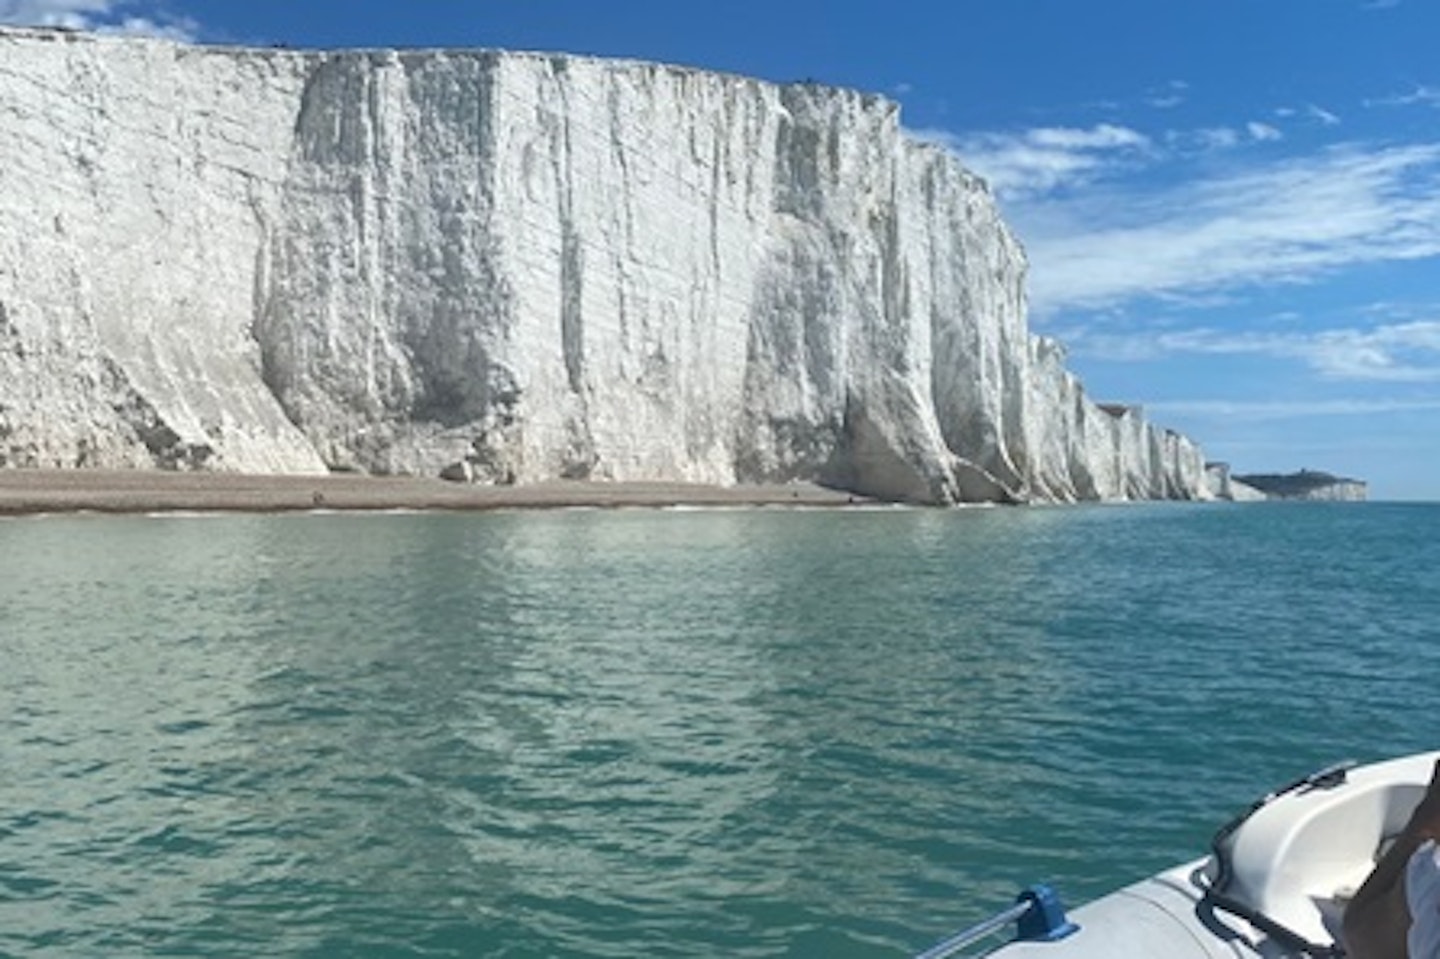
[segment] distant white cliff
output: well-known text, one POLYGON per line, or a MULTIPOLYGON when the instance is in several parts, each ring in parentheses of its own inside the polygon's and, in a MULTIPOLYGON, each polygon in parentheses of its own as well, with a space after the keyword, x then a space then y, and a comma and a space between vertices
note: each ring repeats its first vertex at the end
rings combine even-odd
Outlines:
POLYGON ((1269 499, 1264 492, 1245 483, 1233 475, 1230 464, 1221 462, 1207 464, 1207 477, 1212 498, 1237 502, 1259 502, 1269 499))
POLYGON ((1062 348, 1027 331, 1024 258, 984 183, 943 150, 906 137, 895 105, 877 96, 633 62, 491 52, 305 52, 195 47, 166 41, 0 30, 0 466, 135 467, 297 472, 350 469, 520 483, 556 478, 681 480, 725 484, 812 479, 874 496, 923 503, 1213 497, 1201 452, 1186 438, 1147 424, 1137 408, 1096 406, 1065 367, 1062 348))
POLYGON ((1285 474, 1251 474, 1235 477, 1234 481, 1258 492, 1260 498, 1272 500, 1297 500, 1358 502, 1368 500, 1368 484, 1361 480, 1336 476, 1326 472, 1305 469, 1297 473, 1285 474))

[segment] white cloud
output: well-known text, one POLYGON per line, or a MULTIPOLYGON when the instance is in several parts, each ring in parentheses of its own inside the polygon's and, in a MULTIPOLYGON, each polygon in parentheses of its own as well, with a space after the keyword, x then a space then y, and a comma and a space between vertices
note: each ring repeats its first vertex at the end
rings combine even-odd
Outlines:
POLYGON ((1184 81, 1174 80, 1157 90, 1153 90, 1145 97, 1144 102, 1151 107, 1158 109, 1172 109, 1184 103, 1190 85, 1184 81))
POLYGON ((1341 121, 1340 117, 1334 113, 1319 106, 1314 104, 1307 104, 1305 108, 1306 115, 1326 126, 1332 126, 1339 125, 1341 121))
MULTIPOLYGON (((1032 302, 1039 317, 1051 317, 1068 310, 1104 310, 1144 299, 1192 305, 1232 300, 1256 285, 1310 282, 1355 265, 1423 259, 1440 255, 1440 143, 1385 147, 1346 143, 1311 155, 1173 183, 1179 164, 1195 161, 1208 171, 1215 167, 1204 158, 1215 151, 1278 141, 1285 136, 1276 126, 1253 120, 1244 126, 1168 132, 1161 144, 1129 127, 1107 124, 1086 128, 1058 127, 963 136, 928 131, 919 135, 955 150, 961 161, 989 180, 1030 253, 1032 302)), ((1319 107, 1305 108, 1332 117, 1319 107)))
POLYGON ((1253 121, 1246 124, 1246 131, 1252 139, 1258 142, 1271 142, 1283 139, 1283 135, 1280 130, 1271 125, 1253 121))
POLYGON ((126 17, 113 24, 98 23, 95 28, 98 32, 157 37, 180 41, 194 41, 199 35, 199 25, 196 21, 186 18, 163 22, 145 17, 126 17))
POLYGON ((1162 401, 1145 404, 1147 411, 1175 416, 1184 415, 1246 420, 1285 419, 1343 416, 1363 416, 1440 410, 1440 397, 1421 398, 1339 399, 1313 401, 1265 401, 1197 400, 1162 401))
MULTIPOLYGON (((1210 127, 1187 130, 1168 130, 1165 135, 1165 142, 1172 148, 1181 152, 1209 152, 1235 149, 1248 143, 1275 142, 1284 139, 1282 131, 1273 125, 1257 121, 1249 121, 1243 128, 1229 127, 1210 127)), ((1285 117, 1294 115, 1294 111, 1282 109, 1274 111, 1277 116, 1285 117)))
POLYGON ((1418 259, 1440 254, 1440 144, 1373 149, 1352 145, 1250 171, 1126 194, 1103 189, 1075 199, 1023 198, 1007 209, 1031 255, 1033 301, 1040 313, 1102 308, 1145 297, 1205 295, 1262 283, 1312 281, 1337 269, 1356 264, 1418 259))
POLYGON ((1148 138, 1130 129, 1108 124, 1100 124, 1088 130, 1072 128, 1040 128, 1029 131, 1025 136, 1029 141, 1040 147, 1064 150, 1096 150, 1141 147, 1148 146, 1148 138))
POLYGON ((1129 128, 1108 124, 1100 124, 1089 129, 1056 127, 1034 129, 1017 133, 987 133, 959 136, 943 131, 925 130, 912 132, 919 138, 945 146, 957 153, 963 163, 986 178, 997 193, 1008 196, 1027 196, 1088 182, 1119 165, 1131 162, 1152 147, 1149 138, 1129 128))
POLYGON ((1367 328, 1344 328, 1313 331, 1258 332, 1252 331, 1235 332, 1206 328, 1140 331, 1121 334, 1074 330, 1066 338, 1074 353, 1123 362, 1150 361, 1173 355, 1256 355, 1301 361, 1323 376, 1336 380, 1394 382, 1440 382, 1440 321, 1415 321, 1367 328))
POLYGON ((1166 136, 1169 142, 1178 146, 1192 146, 1204 150, 1221 150, 1236 147, 1242 142, 1242 134, 1238 130, 1227 127, 1213 127, 1189 131, 1172 131, 1166 136))
POLYGON ((1440 107, 1440 87, 1417 85, 1411 92, 1373 99, 1364 100, 1366 106, 1408 106, 1417 105, 1435 107, 1440 107))
POLYGON ((0 0, 0 24, 47 27, 113 33, 158 36, 181 40, 194 39, 198 32, 198 24, 189 18, 169 16, 161 11, 136 11, 147 4, 123 0, 0 0))
POLYGON ((0 23, 78 29, 87 29, 93 16, 107 14, 112 4, 109 0, 0 0, 0 23))

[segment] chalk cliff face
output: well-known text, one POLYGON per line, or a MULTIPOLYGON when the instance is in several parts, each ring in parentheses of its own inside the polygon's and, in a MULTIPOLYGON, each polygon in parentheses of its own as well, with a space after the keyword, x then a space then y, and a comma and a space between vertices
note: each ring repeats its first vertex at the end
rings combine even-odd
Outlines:
POLYGON ((814 479, 873 495, 919 502, 1210 497, 1202 456, 1187 439, 1147 425, 1138 411, 1094 406, 1065 366, 1061 348, 1027 332, 1024 257, 984 185, 947 152, 906 138, 895 105, 875 96, 809 85, 785 86, 653 64, 490 52, 322 53, 189 47, 170 42, 0 30, 0 466, 130 466, 265 471, 356 470, 454 475, 485 482, 658 479, 724 483, 814 479))
POLYGON ((1207 464, 1207 477, 1211 488, 1212 498, 1237 502, 1260 502, 1269 499, 1266 493, 1242 481, 1234 476, 1228 463, 1217 462, 1207 464))

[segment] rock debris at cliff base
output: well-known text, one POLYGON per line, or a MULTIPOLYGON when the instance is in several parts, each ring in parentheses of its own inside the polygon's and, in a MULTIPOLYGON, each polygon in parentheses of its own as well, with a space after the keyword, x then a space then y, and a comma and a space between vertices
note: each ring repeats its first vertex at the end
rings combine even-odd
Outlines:
POLYGON ((0 32, 0 466, 318 473, 336 469, 523 485, 557 479, 742 484, 814 481, 879 498, 927 503, 1212 497, 1202 454, 1189 439, 1148 424, 1137 408, 1096 406, 1065 367, 1062 348, 1027 331, 1024 256, 984 184, 947 152, 906 137, 895 105, 879 97, 812 85, 777 86, 743 78, 646 63, 480 51, 302 52, 189 46, 168 41, 8 29, 0 32))

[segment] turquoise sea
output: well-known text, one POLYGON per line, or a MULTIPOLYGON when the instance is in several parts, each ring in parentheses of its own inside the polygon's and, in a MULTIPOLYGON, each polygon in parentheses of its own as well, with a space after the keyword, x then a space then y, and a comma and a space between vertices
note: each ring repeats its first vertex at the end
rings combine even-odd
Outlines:
POLYGON ((1202 853, 1213 829, 1268 787, 1340 758, 1376 759, 1440 744, 1440 505, 1269 504, 940 510, 577 511, 544 513, 36 518, 0 522, 0 955, 18 956, 902 957, 1004 905, 1029 882, 1050 880, 1072 904, 1202 853))

